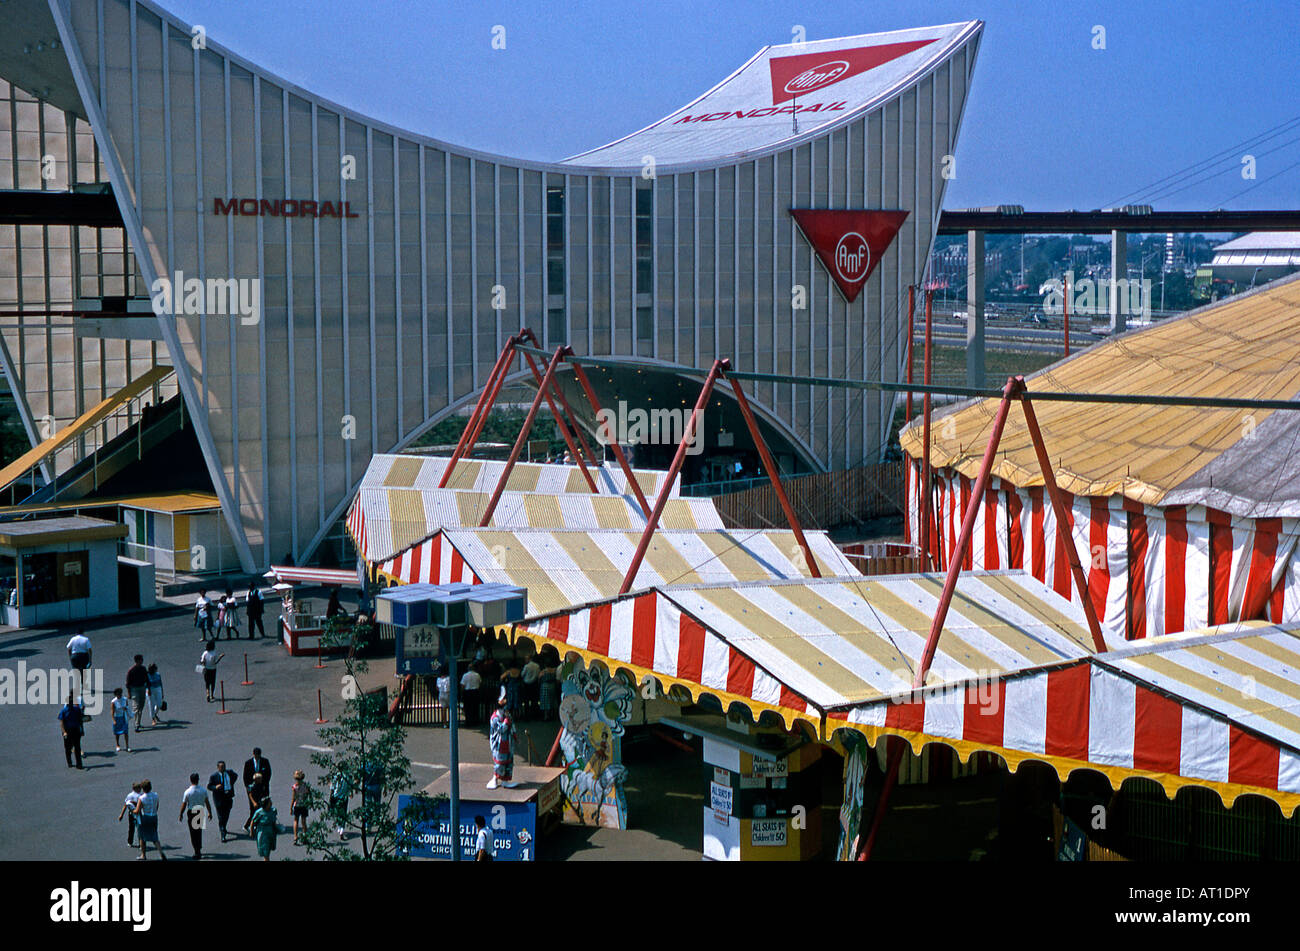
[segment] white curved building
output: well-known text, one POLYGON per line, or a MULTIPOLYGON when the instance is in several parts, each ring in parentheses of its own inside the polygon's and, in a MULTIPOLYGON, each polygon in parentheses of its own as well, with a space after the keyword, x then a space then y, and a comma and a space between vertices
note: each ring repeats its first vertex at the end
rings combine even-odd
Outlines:
MULTIPOLYGON (((477 395, 507 335, 527 324, 550 346, 570 342, 578 353, 706 369, 716 354, 759 372, 898 379, 904 351, 906 286, 919 281, 934 234, 983 25, 972 22, 766 48, 704 95, 646 129, 559 163, 541 163, 479 153, 369 119, 276 77, 145 0, 6 0, 0 48, 0 115, 0 188, 47 194, 107 181, 121 216, 120 229, 47 221, 37 226, 0 223, 0 326, 5 363, 33 442, 69 430, 38 466, 45 481, 75 470, 94 450, 72 421, 158 364, 178 371, 151 390, 159 401, 178 395, 209 485, 223 516, 222 538, 245 571, 290 555, 309 560, 339 523, 372 455, 398 449, 477 395), (155 293, 178 274, 202 282, 203 299, 155 293), (50 315, 86 299, 102 300, 103 318, 50 315), (159 314, 120 301, 152 297, 159 314), (213 290, 223 292, 229 316, 216 313, 213 290)), ((887 435, 890 401, 877 395, 768 384, 753 387, 752 401, 788 466, 804 469, 841 468, 876 459, 887 435)), ((132 407, 104 430, 132 424, 132 407)))

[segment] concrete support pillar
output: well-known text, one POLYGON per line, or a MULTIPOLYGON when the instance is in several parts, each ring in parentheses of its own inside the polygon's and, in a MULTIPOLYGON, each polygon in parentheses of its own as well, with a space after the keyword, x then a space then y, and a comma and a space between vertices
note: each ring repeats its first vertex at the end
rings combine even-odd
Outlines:
POLYGON ((1127 295, 1120 293, 1116 282, 1127 277, 1127 233, 1120 231, 1111 231, 1111 282, 1108 288, 1109 323, 1112 334, 1120 334, 1126 331, 1126 316, 1123 305, 1127 302, 1127 295))
POLYGON ((985 384, 985 237, 983 231, 969 231, 968 239, 966 331, 967 349, 967 386, 982 388, 985 384))

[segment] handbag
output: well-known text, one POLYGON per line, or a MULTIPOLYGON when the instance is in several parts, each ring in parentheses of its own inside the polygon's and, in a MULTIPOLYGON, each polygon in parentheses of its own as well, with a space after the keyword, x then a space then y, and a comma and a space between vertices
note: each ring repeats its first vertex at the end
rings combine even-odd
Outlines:
POLYGON ((168 708, 167 702, 165 700, 159 703, 158 708, 160 712, 166 712, 168 708))

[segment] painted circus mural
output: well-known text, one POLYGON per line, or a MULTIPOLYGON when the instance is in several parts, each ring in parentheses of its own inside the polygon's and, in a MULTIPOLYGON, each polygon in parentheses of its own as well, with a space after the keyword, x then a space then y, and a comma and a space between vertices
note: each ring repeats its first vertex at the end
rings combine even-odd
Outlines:
POLYGON ((624 787, 627 771, 621 760, 621 742, 625 723, 632 711, 633 687, 620 676, 611 677, 603 667, 584 668, 580 663, 566 661, 560 670, 561 688, 559 715, 562 727, 560 746, 565 771, 560 780, 564 801, 564 821, 623 830, 627 821, 624 787))
POLYGON ((858 850, 863 803, 864 781, 868 748, 864 740, 851 734, 846 734, 843 781, 844 793, 840 814, 840 830, 837 861, 851 861, 856 855, 858 850))

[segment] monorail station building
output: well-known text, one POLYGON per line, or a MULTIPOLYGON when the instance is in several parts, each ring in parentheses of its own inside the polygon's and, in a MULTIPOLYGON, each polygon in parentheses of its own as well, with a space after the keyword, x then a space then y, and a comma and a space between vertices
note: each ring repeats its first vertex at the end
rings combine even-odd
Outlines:
MULTIPOLYGON (((630 364, 598 375, 607 400, 629 392, 636 362, 670 365, 688 382, 723 356, 737 368, 776 374, 898 379, 905 352, 907 286, 919 281, 936 229, 983 25, 971 22, 764 48, 702 96, 639 132, 557 163, 518 160, 469 150, 375 121, 291 84, 146 0, 6 0, 0 54, 0 351, 33 451, 0 473, 0 519, 41 511, 102 510, 127 523, 134 554, 185 571, 253 571, 290 556, 300 564, 342 554, 342 518, 373 456, 402 449, 440 420, 475 402, 507 337, 526 325, 545 343, 630 364)), ((814 472, 876 462, 888 433, 890 403, 878 395, 769 382, 753 387, 752 404, 783 469, 814 472)), ((730 397, 719 396, 703 428, 706 448, 717 445, 730 397)))

